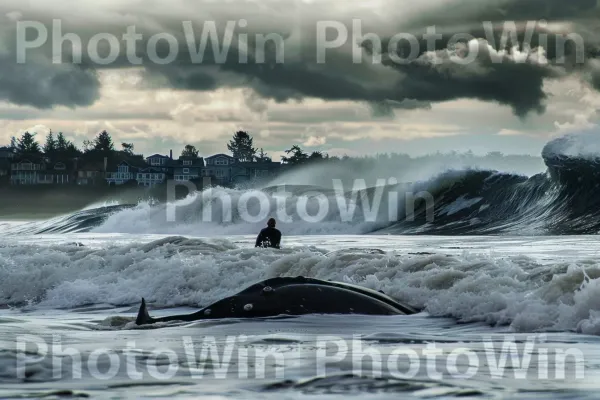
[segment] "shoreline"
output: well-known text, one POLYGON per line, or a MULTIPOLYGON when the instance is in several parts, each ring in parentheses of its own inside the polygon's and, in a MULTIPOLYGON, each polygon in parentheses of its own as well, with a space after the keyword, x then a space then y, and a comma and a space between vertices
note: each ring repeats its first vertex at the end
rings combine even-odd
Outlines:
MULTIPOLYGON (((141 201, 153 199, 162 202, 167 201, 167 185, 159 185, 151 188, 136 186, 88 186, 67 185, 63 186, 0 186, 0 220, 11 220, 34 221, 42 219, 47 219, 79 211, 92 205, 105 202, 117 202, 121 204, 136 204, 141 201)), ((178 187, 175 194, 176 199, 184 198, 189 194, 185 188, 178 187)))

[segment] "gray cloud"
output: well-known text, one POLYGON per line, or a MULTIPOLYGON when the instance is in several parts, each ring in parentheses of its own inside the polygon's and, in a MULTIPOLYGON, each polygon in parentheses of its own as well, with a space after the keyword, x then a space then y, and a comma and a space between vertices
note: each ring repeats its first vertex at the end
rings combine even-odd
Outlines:
POLYGON ((563 76, 560 70, 549 66, 541 65, 536 62, 518 62, 509 55, 503 55, 501 63, 493 63, 489 49, 485 41, 480 41, 477 59, 467 65, 462 65, 448 61, 449 55, 444 51, 436 52, 440 64, 433 63, 429 57, 422 56, 415 62, 403 66, 388 62, 391 67, 396 68, 405 73, 407 77, 401 85, 407 96, 434 102, 451 100, 457 98, 475 98, 486 101, 492 101, 511 106, 515 114, 522 117, 532 111, 543 113, 545 109, 543 103, 546 98, 543 88, 545 78, 555 78, 563 76))
POLYGON ((430 102, 407 99, 400 102, 389 100, 369 103, 371 115, 374 119, 391 119, 395 117, 395 110, 404 110, 427 109, 431 109, 431 104, 430 102))
POLYGON ((17 64, 14 54, 0 55, 0 99, 4 100, 17 105, 27 105, 42 109, 50 108, 56 105, 71 107, 92 105, 99 97, 99 80, 96 73, 93 69, 86 69, 73 65, 54 65, 45 59, 30 60, 25 64, 17 64))
MULTIPOLYGON (((200 4, 186 0, 174 1, 166 9, 163 4, 148 0, 125 6, 101 7, 95 3, 84 1, 75 6, 59 2, 50 10, 39 1, 24 3, 8 0, 3 6, 6 12, 19 11, 22 20, 38 20, 49 26, 52 18, 61 18, 64 32, 77 32, 84 44, 95 34, 105 32, 121 37, 132 24, 146 40, 138 42, 136 53, 145 60, 145 88, 168 87, 184 90, 209 91, 224 87, 249 89, 254 93, 247 96, 246 103, 256 113, 265 113, 264 99, 273 99, 279 102, 314 97, 326 100, 350 100, 370 104, 373 118, 387 118, 397 109, 429 108, 431 103, 466 98, 494 102, 511 107, 516 115, 523 117, 532 112, 543 113, 545 105, 544 81, 582 72, 595 87, 600 89, 598 69, 593 60, 598 54, 598 8, 596 0, 530 0, 526 2, 514 0, 432 0, 412 5, 407 17, 399 12, 407 7, 396 7, 388 1, 383 13, 365 10, 335 8, 332 4, 319 4, 293 9, 295 3, 282 1, 257 3, 231 2, 200 4), (350 27, 352 17, 357 15, 364 21, 363 33, 371 32, 380 33, 386 49, 390 36, 395 32, 424 33, 427 26, 435 26, 444 36, 428 54, 424 40, 420 43, 418 56, 408 64, 394 63, 385 52, 384 61, 380 66, 369 62, 353 63, 351 38, 343 47, 327 52, 327 63, 316 63, 317 46, 315 25, 318 20, 338 20, 350 27), (476 38, 487 38, 481 22, 494 21, 500 29, 504 20, 516 21, 522 38, 526 21, 540 19, 562 23, 559 27, 537 27, 536 33, 549 33, 547 54, 550 64, 543 65, 531 60, 520 62, 511 55, 502 55, 502 63, 492 63, 486 42, 480 40, 480 55, 470 65, 460 65, 451 61, 447 52, 450 38, 457 33, 469 34, 476 38), (255 47, 254 33, 276 33, 285 39, 286 63, 277 64, 275 48, 267 49, 264 64, 254 63, 254 55, 249 56, 250 63, 239 63, 240 48, 232 48, 224 63, 215 63, 215 54, 207 50, 203 64, 192 64, 181 21, 194 21, 198 41, 202 21, 215 20, 222 35, 226 21, 246 18, 250 50, 255 47), (168 65, 149 63, 145 48, 150 35, 161 32, 174 34, 180 44, 178 58, 168 65), (556 64, 556 33, 562 29, 564 33, 577 32, 585 39, 587 63, 575 65, 576 50, 571 43, 567 48, 565 65, 556 64), (436 54, 441 63, 431 63, 431 54, 436 54)), ((52 64, 49 44, 34 53, 26 65, 16 65, 14 48, 0 58, 0 97, 13 103, 45 108, 56 105, 88 106, 98 98, 99 83, 94 68, 128 68, 132 66, 123 48, 116 61, 108 66, 99 66, 84 52, 82 65, 52 64)), ((14 39, 14 23, 8 19, 2 38, 9 43, 14 39)), ((156 53, 163 58, 170 50, 165 41, 161 41, 156 53)), ((73 59, 69 46, 64 46, 63 62, 73 59)), ((492 41, 498 44, 501 30, 496 30, 492 41)), ((363 46, 367 54, 373 50, 366 42, 363 46)), ((405 41, 398 51, 409 50, 405 41)))

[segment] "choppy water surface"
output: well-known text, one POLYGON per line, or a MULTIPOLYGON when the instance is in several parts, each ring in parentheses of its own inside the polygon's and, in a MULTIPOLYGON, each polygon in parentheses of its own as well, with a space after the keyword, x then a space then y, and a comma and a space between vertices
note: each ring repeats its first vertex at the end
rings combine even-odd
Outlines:
POLYGON ((599 243, 592 237, 486 237, 318 236, 285 237, 285 248, 280 251, 253 249, 251 236, 234 236, 209 238, 126 234, 81 233, 12 236, 0 238, 0 305, 0 398, 13 398, 67 395, 106 398, 302 398, 364 396, 379 398, 593 398, 598 389, 600 324, 599 243), (422 313, 409 317, 325 316, 174 323, 141 329, 132 323, 142 296, 150 302, 152 314, 157 316, 192 311, 268 277, 297 275, 351 282, 382 291, 397 299, 423 309, 422 313))

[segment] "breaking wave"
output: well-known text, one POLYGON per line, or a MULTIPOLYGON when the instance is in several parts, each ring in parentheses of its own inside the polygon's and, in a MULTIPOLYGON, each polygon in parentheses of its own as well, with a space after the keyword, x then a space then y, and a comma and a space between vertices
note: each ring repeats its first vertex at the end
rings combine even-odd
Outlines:
POLYGON ((136 205, 112 205, 86 210, 40 223, 27 224, 8 232, 31 233, 90 232, 113 233, 146 233, 209 236, 240 234, 255 234, 272 215, 278 219, 278 226, 288 235, 327 234, 427 234, 449 235, 516 234, 537 235, 596 234, 600 231, 600 156, 595 156, 593 143, 598 142, 597 135, 570 135, 552 141, 543 149, 542 156, 548 168, 546 172, 529 177, 500 171, 482 170, 447 171, 429 180, 407 184, 398 184, 392 180, 368 187, 365 182, 331 188, 286 185, 256 189, 236 189, 214 188, 192 193, 184 199, 165 204, 140 203, 136 205))

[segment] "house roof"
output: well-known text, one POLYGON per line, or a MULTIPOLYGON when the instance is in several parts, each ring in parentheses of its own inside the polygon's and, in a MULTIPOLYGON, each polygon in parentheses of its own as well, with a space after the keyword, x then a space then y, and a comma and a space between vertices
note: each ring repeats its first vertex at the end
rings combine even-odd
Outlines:
POLYGON ((220 157, 225 157, 231 159, 235 159, 235 158, 229 155, 221 153, 208 157, 205 158, 208 159, 212 159, 220 157))
POLYGON ((134 159, 125 159, 127 160, 122 160, 115 166, 119 166, 125 164, 129 165, 130 167, 141 168, 146 168, 150 167, 147 163, 134 159))
POLYGON ((47 163, 43 156, 40 156, 33 155, 29 156, 24 156, 14 160, 12 163, 20 164, 21 163, 30 163, 43 164, 47 163))
POLYGON ((204 166, 204 159, 201 157, 178 157, 180 158, 176 161, 174 166, 179 167, 179 166, 183 166, 183 162, 186 161, 192 161, 192 166, 196 167, 200 167, 204 166))
POLYGON ((163 155, 159 154, 156 154, 152 155, 148 157, 146 157, 146 159, 153 158, 163 158, 170 159, 170 157, 168 156, 163 155))

